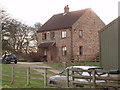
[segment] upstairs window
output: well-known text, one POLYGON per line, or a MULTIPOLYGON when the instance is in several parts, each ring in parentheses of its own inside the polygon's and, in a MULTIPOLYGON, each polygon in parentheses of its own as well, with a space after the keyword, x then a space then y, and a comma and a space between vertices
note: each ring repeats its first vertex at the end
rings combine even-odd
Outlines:
POLYGON ((83 55, 83 46, 80 46, 79 49, 79 54, 82 55, 83 55))
POLYGON ((47 39, 47 33, 42 33, 42 39, 45 40, 47 39))
POLYGON ((66 46, 63 46, 62 49, 62 54, 63 56, 67 55, 67 50, 66 46))
POLYGON ((50 34, 51 39, 55 38, 55 34, 56 33, 52 32, 50 34))
POLYGON ((79 37, 83 37, 83 30, 80 30, 79 33, 79 37))
POLYGON ((64 38, 66 38, 67 34, 66 36, 67 32, 66 31, 62 31, 61 33, 61 37, 64 38))

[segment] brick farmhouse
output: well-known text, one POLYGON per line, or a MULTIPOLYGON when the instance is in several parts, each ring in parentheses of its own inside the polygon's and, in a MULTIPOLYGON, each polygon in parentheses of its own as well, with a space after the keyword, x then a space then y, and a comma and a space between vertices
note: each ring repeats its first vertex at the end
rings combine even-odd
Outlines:
POLYGON ((60 62, 74 60, 84 61, 85 60, 93 60, 96 55, 98 54, 99 50, 99 43, 98 30, 99 30, 105 26, 104 22, 95 14, 93 10, 89 8, 81 10, 75 11, 69 11, 69 7, 67 6, 65 6, 64 11, 64 13, 56 14, 51 17, 37 32, 38 40, 38 54, 45 57, 47 61, 51 61, 60 62))

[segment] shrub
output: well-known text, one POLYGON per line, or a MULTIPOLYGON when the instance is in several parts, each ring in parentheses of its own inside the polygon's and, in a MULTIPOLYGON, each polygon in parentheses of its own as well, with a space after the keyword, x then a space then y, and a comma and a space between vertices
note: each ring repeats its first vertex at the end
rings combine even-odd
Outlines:
POLYGON ((28 54, 29 61, 32 62, 39 62, 37 61, 41 62, 45 62, 45 57, 40 56, 38 53, 32 52, 28 54))

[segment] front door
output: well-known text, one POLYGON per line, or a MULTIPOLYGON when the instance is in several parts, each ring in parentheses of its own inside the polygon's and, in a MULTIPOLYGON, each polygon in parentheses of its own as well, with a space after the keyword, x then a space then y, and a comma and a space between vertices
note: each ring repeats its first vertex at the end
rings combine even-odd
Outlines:
POLYGON ((52 47, 50 51, 52 51, 50 53, 51 57, 51 61, 56 61, 56 53, 57 55, 56 51, 56 47, 52 47))
POLYGON ((47 56, 47 48, 44 48, 44 56, 47 56))

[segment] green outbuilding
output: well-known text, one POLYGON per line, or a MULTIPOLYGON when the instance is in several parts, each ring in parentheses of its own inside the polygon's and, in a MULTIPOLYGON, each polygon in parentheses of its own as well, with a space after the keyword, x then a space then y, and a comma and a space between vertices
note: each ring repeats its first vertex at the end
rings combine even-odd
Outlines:
POLYGON ((116 70, 120 71, 120 27, 119 29, 120 25, 120 16, 114 20, 99 31, 99 35, 100 47, 100 59, 101 67, 105 68, 104 69, 109 71, 110 70, 116 70))

